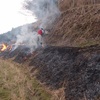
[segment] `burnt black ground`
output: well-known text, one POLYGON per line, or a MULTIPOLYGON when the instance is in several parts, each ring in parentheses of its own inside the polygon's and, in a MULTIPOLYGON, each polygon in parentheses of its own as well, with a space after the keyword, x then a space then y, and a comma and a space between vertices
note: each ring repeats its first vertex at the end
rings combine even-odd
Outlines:
POLYGON ((100 100, 100 47, 98 46, 91 46, 89 47, 82 48, 68 47, 48 47, 43 50, 39 55, 32 59, 30 66, 35 66, 35 68, 39 69, 39 74, 38 72, 37 78, 51 87, 53 89, 57 89, 63 87, 65 87, 65 94, 66 100, 81 100, 86 97, 89 100, 100 100))
MULTIPOLYGON (((23 63, 25 62, 31 57, 30 61, 29 66, 32 66, 34 70, 37 69, 38 69, 39 72, 38 73, 36 76, 40 81, 44 83, 52 89, 58 89, 62 87, 65 87, 65 96, 66 100, 84 100, 84 98, 87 98, 87 100, 100 100, 100 46, 96 45, 93 46, 81 48, 75 47, 63 47, 47 46, 46 48, 35 51, 36 55, 35 56, 33 55, 27 54, 21 50, 17 50, 14 52, 13 50, 13 53, 4 53, 3 51, 2 55, 4 55, 4 58, 9 58, 15 56, 14 62, 15 61, 19 63, 23 63), (27 56, 27 60, 23 59, 27 56)), ((34 74, 34 71, 33 72, 34 74)))

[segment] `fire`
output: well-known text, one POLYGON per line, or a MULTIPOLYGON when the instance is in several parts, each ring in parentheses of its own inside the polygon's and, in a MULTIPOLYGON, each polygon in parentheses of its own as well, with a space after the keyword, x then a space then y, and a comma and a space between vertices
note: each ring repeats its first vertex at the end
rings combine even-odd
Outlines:
POLYGON ((7 45, 3 43, 2 46, 1 51, 5 51, 7 49, 7 45))

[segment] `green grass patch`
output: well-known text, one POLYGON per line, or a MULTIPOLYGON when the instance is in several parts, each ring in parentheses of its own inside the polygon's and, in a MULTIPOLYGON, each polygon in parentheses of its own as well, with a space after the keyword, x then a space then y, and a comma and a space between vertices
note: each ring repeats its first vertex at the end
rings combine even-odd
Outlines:
POLYGON ((44 87, 33 77, 30 77, 30 75, 28 71, 26 70, 28 69, 23 68, 23 66, 10 61, 8 61, 0 60, 0 100, 51 100, 51 96, 52 97, 50 93, 48 93, 44 87))
POLYGON ((4 88, 0 87, 0 100, 10 100, 10 91, 6 90, 8 89, 2 89, 4 88))
POLYGON ((100 42, 99 41, 95 41, 91 40, 93 41, 87 41, 76 45, 80 46, 78 47, 83 47, 88 46, 97 45, 98 44, 99 46, 100 42))

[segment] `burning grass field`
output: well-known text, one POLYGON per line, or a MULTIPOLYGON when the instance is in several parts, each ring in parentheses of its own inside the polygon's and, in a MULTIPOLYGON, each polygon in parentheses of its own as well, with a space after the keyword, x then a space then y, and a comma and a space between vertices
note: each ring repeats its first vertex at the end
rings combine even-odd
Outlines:
POLYGON ((31 78, 27 71, 21 66, 23 65, 19 65, 13 62, 13 64, 11 61, 7 61, 3 60, 0 59, 0 100, 50 100, 51 98, 51 94, 46 91, 45 90, 39 83, 35 78, 31 78))

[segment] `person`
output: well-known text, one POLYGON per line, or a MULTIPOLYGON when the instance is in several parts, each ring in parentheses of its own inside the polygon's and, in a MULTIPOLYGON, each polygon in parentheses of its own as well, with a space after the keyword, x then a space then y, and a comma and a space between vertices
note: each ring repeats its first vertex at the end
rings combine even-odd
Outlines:
POLYGON ((44 47, 43 42, 43 36, 45 33, 44 29, 42 28, 41 28, 37 31, 38 35, 38 43, 39 47, 44 47))
POLYGON ((43 28, 41 28, 38 30, 38 34, 42 36, 46 33, 45 32, 43 28))

